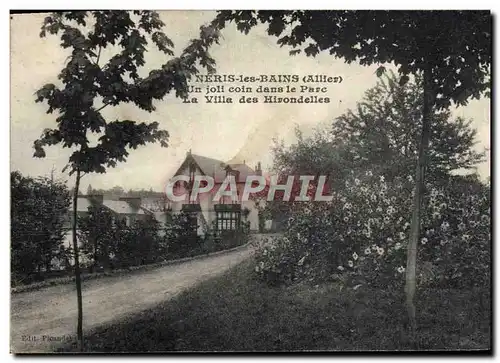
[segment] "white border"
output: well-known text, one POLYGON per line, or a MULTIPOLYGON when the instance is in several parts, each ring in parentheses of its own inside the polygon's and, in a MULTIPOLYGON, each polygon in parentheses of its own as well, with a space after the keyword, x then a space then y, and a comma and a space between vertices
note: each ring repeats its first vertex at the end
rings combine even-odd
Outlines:
MULTIPOLYGON (((355 0, 328 2, 314 1, 301 2, 295 1, 272 2, 263 0, 250 2, 216 1, 208 2, 188 0, 183 1, 181 5, 174 6, 166 1, 153 1, 149 0, 112 2, 100 0, 90 0, 78 3, 59 0, 44 1, 42 5, 39 1, 19 0, 8 5, 16 9, 67 9, 70 3, 73 8, 100 9, 124 8, 131 9, 234 9, 305 9, 323 9, 331 8, 344 9, 415 9, 417 5, 419 9, 493 9, 495 14, 498 2, 479 0, 472 1, 460 0, 439 2, 428 0, 421 0, 417 2, 389 1, 367 1, 355 0)), ((2 43, 0 48, 4 53, 2 59, 2 109, 3 116, 0 123, 2 139, 0 157, 2 169, 6 173, 0 178, 2 185, 1 204, 2 212, 1 225, 2 237, 2 257, 0 281, 2 290, 7 297, 11 294, 9 286, 10 274, 9 242, 10 238, 10 196, 9 192, 10 188, 9 172, 10 168, 9 153, 10 118, 9 111, 10 106, 9 95, 10 80, 9 75, 9 18, 7 13, 8 7, 1 18, 0 38, 2 43)), ((2 353, 9 353, 9 302, 5 297, 1 301, 2 307, 0 337, 3 346, 2 353)), ((362 359, 331 357, 339 362, 348 362, 357 361, 362 359)), ((260 362, 267 362, 270 358, 257 357, 250 359, 260 362)), ((495 243, 495 261, 498 261, 499 245, 495 243)), ((181 359, 185 362, 186 358, 169 356, 168 361, 181 359)), ((417 360, 438 361, 438 357, 431 359, 423 357, 417 360)), ((85 358, 69 357, 62 360, 80 360, 85 358)), ((498 37, 495 31, 495 48, 498 48, 498 37)), ((500 225, 496 211, 494 225, 500 225)), ((93 361, 104 361, 104 357, 94 357, 93 361)), ((496 140, 499 140, 498 126, 495 131, 496 140)), ((495 164, 495 170, 498 170, 497 160, 493 157, 495 164)), ((444 359, 455 360, 459 357, 454 356, 444 359)), ((133 361, 141 361, 143 358, 132 358, 133 361)), ((7 359, 12 360, 14 356, 8 355, 7 359)), ((495 309, 495 316, 498 316, 498 309, 495 309)), ((404 357, 393 356, 399 360, 404 357)), ((493 175, 493 179, 497 180, 497 175, 493 175)), ((498 201, 495 196, 495 202, 498 207, 498 201)), ((496 336, 495 344, 498 340, 498 332, 496 336)), ((292 357, 281 357, 287 360, 292 357)), ((496 282, 497 273, 494 277, 496 282)), ((312 357, 304 360, 314 359, 312 357)))

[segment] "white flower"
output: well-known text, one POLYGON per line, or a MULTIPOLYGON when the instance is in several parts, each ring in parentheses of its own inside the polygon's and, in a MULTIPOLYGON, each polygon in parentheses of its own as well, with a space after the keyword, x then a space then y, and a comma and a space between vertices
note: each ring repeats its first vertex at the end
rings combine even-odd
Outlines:
POLYGON ((406 269, 402 266, 401 266, 397 268, 398 273, 403 273, 405 270, 406 269))
POLYGON ((421 239, 421 244, 425 245, 428 241, 429 240, 425 237, 421 239))
POLYGON ((462 239, 466 241, 470 240, 471 238, 471 236, 467 234, 463 234, 465 235, 462 235, 462 239))
POLYGON ((342 266, 338 266, 337 269, 341 271, 345 270, 344 269, 344 267, 342 266))
POLYGON ((347 216, 343 218, 344 222, 348 222, 349 218, 347 216))
POLYGON ((459 225, 458 223, 458 226, 457 226, 459 230, 463 230, 465 229, 465 225, 462 221, 459 225))
POLYGON ((382 182, 386 181, 385 180, 384 176, 380 176, 380 181, 382 182))
POLYGON ((355 262, 358 258, 358 256, 356 252, 354 252, 352 256, 355 262))
POLYGON ((300 266, 302 266, 305 260, 306 256, 303 256, 298 262, 297 264, 300 266))
POLYGON ((344 205, 344 209, 349 209, 353 206, 352 205, 351 203, 347 203, 344 205))
POLYGON ((384 253, 384 249, 380 247, 378 249, 377 247, 377 252, 381 257, 384 253))
POLYGON ((399 238, 402 240, 406 239, 406 234, 403 232, 399 232, 399 238))
POLYGON ((397 242, 394 247, 396 249, 394 250, 398 250, 402 247, 401 243, 397 242))
POLYGON ((371 253, 371 251, 369 247, 367 247, 364 251, 365 255, 367 255, 371 253))
POLYGON ((393 241, 394 240, 390 237, 387 238, 387 243, 392 243, 393 241))
POLYGON ((348 266, 352 268, 354 265, 352 260, 349 260, 348 262, 348 266))
POLYGON ((426 231, 426 235, 434 234, 435 230, 434 229, 430 229, 426 231))
POLYGON ((371 246, 371 248, 374 252, 375 251, 378 249, 378 246, 374 244, 371 246))
POLYGON ((407 178, 409 182, 412 182, 413 181, 413 177, 410 175, 409 174, 407 178))
POLYGON ((441 240, 440 243, 441 246, 444 246, 447 242, 445 240, 441 240))
POLYGON ((354 178, 354 181, 355 185, 359 185, 360 184, 360 180, 356 178, 355 180, 354 178))
POLYGON ((441 225, 441 229, 444 231, 446 231, 449 227, 449 223, 445 221, 445 223, 444 221, 441 225))
POLYGON ((374 176, 373 175, 372 171, 368 171, 367 170, 366 175, 372 177, 370 176, 374 176))

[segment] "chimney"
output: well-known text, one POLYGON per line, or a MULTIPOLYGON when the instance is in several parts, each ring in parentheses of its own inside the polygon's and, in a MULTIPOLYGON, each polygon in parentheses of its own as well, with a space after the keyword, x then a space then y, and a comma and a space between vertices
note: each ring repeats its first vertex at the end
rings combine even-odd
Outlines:
POLYGON ((255 168, 256 175, 262 176, 261 162, 260 161, 257 163, 256 170, 255 168))
POLYGON ((120 197, 119 200, 124 201, 130 204, 133 208, 138 209, 140 208, 141 204, 141 197, 120 197))
POLYGON ((102 204, 103 202, 103 196, 102 194, 98 195, 96 194, 93 194, 85 196, 86 198, 95 203, 102 204))

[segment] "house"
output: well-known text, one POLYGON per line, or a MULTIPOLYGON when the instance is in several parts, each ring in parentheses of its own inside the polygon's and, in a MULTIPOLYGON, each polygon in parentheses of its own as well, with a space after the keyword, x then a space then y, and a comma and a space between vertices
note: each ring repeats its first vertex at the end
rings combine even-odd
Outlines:
MULTIPOLYGON (((102 195, 88 195, 86 196, 79 196, 77 203, 77 217, 80 218, 88 215, 90 206, 99 205, 107 209, 113 214, 115 218, 120 219, 128 226, 132 225, 137 220, 144 219, 148 214, 153 216, 158 219, 162 217, 157 213, 155 213, 146 208, 139 197, 121 197, 120 200, 110 200, 104 199, 102 195)), ((67 231, 64 243, 64 247, 72 247, 72 231, 71 229, 73 213, 72 208, 68 212, 68 217, 66 220, 65 227, 67 231)))
POLYGON ((173 186, 173 195, 185 196, 183 200, 179 201, 168 200, 168 208, 173 213, 188 212, 195 217, 198 235, 202 235, 211 230, 220 231, 235 230, 242 226, 242 222, 247 222, 251 231, 259 231, 259 214, 255 200, 242 200, 241 196, 248 176, 262 176, 262 170, 259 162, 254 170, 244 162, 240 163, 228 164, 222 161, 188 152, 185 159, 175 173, 172 178, 182 175, 188 178, 190 182, 176 182, 173 186), (201 175, 213 178, 214 185, 209 192, 199 194, 195 200, 190 200, 190 192, 196 175, 201 175), (226 195, 217 200, 214 198, 228 175, 234 176, 238 197, 238 201, 226 195))

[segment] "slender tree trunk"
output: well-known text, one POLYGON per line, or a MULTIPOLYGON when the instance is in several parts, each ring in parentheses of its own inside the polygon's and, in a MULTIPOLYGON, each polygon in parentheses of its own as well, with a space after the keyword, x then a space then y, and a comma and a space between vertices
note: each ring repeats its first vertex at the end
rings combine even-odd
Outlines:
POLYGON ((77 342, 79 352, 83 351, 83 331, 82 327, 83 317, 82 296, 81 279, 79 261, 79 254, 77 238, 77 209, 78 195, 80 180, 80 172, 79 167, 76 172, 76 179, 74 192, 73 197, 73 220, 72 225, 73 239, 75 278, 77 294, 77 307, 78 311, 77 330, 77 342))
POLYGON ((417 327, 416 316, 416 310, 414 300, 416 289, 416 271, 417 249, 420 233, 421 212, 424 187, 424 179, 426 163, 426 155, 428 147, 430 132, 430 121, 432 106, 431 97, 432 87, 430 70, 425 69, 423 76, 423 93, 424 97, 423 104, 422 125, 421 136, 418 153, 418 157, 415 182, 415 190, 413 202, 413 209, 408 247, 407 256, 406 279, 405 291, 406 297, 406 304, 408 315, 410 332, 414 333, 417 327))
POLYGON ((98 244, 97 237, 95 231, 94 232, 94 257, 93 272, 98 270, 98 259, 99 261, 98 252, 98 244))

